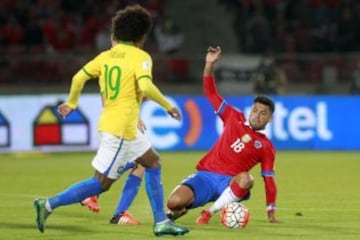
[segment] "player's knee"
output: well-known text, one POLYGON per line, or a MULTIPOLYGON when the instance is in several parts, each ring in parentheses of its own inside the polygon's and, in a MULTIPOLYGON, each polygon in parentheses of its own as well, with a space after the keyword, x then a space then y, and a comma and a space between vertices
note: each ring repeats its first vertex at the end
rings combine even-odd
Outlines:
POLYGON ((102 192, 105 192, 109 190, 112 184, 112 182, 108 182, 104 181, 106 182, 102 182, 101 186, 102 184, 102 192))
POLYGON ((144 155, 139 158, 138 158, 137 162, 138 162, 144 166, 144 167, 149 168, 156 168, 160 167, 160 158, 156 151, 152 150, 154 149, 149 149, 144 155))
POLYGON ((136 176, 140 178, 143 178, 145 172, 145 168, 140 164, 137 164, 136 167, 135 166, 131 172, 131 174, 136 176))
POLYGON ((250 189, 254 184, 254 179, 252 175, 247 172, 243 172, 239 174, 234 178, 234 180, 241 188, 246 189, 250 189))
POLYGON ((103 192, 104 192, 108 191, 115 180, 107 178, 103 177, 105 178, 103 178, 100 180, 102 191, 103 192))
POLYGON ((151 160, 150 163, 150 167, 153 168, 157 168, 161 166, 160 162, 160 158, 158 154, 155 154, 151 160))
POLYGON ((109 190, 112 184, 115 180, 109 178, 104 175, 98 171, 96 169, 94 177, 100 182, 101 186, 101 192, 105 192, 109 190))
POLYGON ((172 194, 174 195, 171 195, 167 202, 167 208, 171 210, 180 210, 184 208, 184 205, 182 201, 183 201, 181 197, 177 194, 172 194))
POLYGON ((244 188, 244 189, 248 189, 252 188, 253 184, 254 184, 254 180, 250 178, 245 178, 241 183, 240 181, 240 186, 244 188))
POLYGON ((168 209, 173 210, 182 210, 188 206, 190 206, 194 200, 194 195, 191 189, 188 187, 184 185, 178 185, 168 199, 167 204, 168 209))

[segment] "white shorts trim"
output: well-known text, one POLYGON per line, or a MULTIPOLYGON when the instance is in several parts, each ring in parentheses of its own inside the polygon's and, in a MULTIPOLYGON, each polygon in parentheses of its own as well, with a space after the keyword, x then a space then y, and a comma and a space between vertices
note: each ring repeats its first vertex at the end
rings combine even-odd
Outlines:
POLYGON ((121 171, 128 162, 133 162, 151 148, 151 145, 148 139, 139 131, 135 140, 127 141, 122 138, 120 138, 106 132, 99 132, 100 141, 100 145, 98 149, 97 153, 92 162, 92 166, 98 171, 109 178, 113 179, 117 179, 122 175, 121 171))

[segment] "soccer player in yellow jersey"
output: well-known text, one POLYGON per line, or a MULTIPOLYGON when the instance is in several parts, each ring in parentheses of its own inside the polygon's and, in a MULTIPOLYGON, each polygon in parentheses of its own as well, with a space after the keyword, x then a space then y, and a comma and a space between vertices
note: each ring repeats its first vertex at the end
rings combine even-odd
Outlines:
POLYGON ((85 82, 91 79, 98 78, 101 93, 104 100, 103 110, 100 117, 98 129, 100 138, 100 145, 91 165, 96 169, 94 177, 76 183, 54 196, 47 199, 35 199, 34 204, 37 214, 36 221, 39 232, 44 232, 46 219, 52 213, 55 208, 62 206, 80 202, 86 198, 107 191, 113 183, 120 177, 122 169, 126 167, 127 163, 135 161, 146 168, 145 184, 154 217, 154 235, 159 236, 167 234, 172 235, 182 235, 188 233, 189 229, 178 226, 168 219, 164 210, 164 196, 161 178, 161 168, 158 154, 152 148, 150 143, 142 134, 138 134, 137 124, 139 120, 139 111, 143 95, 160 104, 176 121, 181 119, 179 110, 170 104, 152 82, 152 60, 149 54, 142 50, 145 39, 151 28, 152 22, 151 16, 145 9, 138 5, 132 5, 116 13, 112 20, 112 41, 118 43, 109 50, 103 52, 90 61, 73 76, 68 100, 63 104, 59 105, 58 112, 63 117, 67 117, 77 106, 79 97, 85 82))

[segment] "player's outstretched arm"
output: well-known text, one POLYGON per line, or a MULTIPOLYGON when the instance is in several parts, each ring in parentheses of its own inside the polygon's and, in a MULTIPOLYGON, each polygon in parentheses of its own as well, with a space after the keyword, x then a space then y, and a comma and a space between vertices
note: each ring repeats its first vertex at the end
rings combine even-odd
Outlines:
POLYGON ((58 108, 58 113, 64 118, 66 118, 77 106, 79 99, 81 93, 85 83, 90 79, 89 75, 85 73, 85 72, 83 68, 77 72, 73 77, 72 80, 69 94, 68 99, 65 103, 59 105, 58 108))
POLYGON ((203 90, 205 95, 208 99, 212 105, 215 110, 218 110, 222 103, 223 103, 223 99, 218 92, 216 87, 214 73, 214 65, 216 62, 220 57, 221 53, 221 49, 219 46, 215 48, 210 46, 207 51, 205 62, 203 77, 203 90))
POLYGON ((143 79, 144 80, 139 81, 139 87, 140 89, 146 97, 156 102, 166 109, 166 110, 171 117, 177 120, 181 120, 181 116, 180 111, 169 103, 164 96, 157 87, 153 84, 151 80, 147 80, 143 79))
POLYGON ((220 57, 221 55, 221 49, 218 45, 216 48, 210 46, 207 51, 208 51, 206 57, 205 62, 204 73, 204 77, 210 77, 214 75, 214 65, 220 57))

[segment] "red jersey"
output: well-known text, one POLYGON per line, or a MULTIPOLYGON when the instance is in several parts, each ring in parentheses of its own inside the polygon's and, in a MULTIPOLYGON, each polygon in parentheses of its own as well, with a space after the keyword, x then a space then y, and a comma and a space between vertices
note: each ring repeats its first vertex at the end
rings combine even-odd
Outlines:
POLYGON ((272 144, 266 136, 258 131, 254 131, 250 126, 246 124, 246 120, 243 114, 223 101, 219 108, 215 110, 219 117, 223 120, 224 124, 223 132, 215 144, 207 154, 201 159, 196 168, 199 170, 204 170, 217 173, 234 176, 241 172, 248 171, 253 168, 256 164, 260 163, 261 165, 262 175, 273 175, 274 169, 275 150, 272 144))
POLYGON ((277 188, 274 179, 274 172, 275 150, 269 139, 263 134, 252 129, 246 122, 244 115, 226 102, 218 93, 216 87, 214 77, 204 77, 204 93, 211 103, 217 114, 221 118, 224 123, 224 128, 221 135, 215 144, 210 150, 199 162, 196 167, 197 170, 203 170, 233 176, 245 171, 252 169, 256 164, 260 163, 261 167, 261 173, 263 177, 265 186, 267 210, 270 212, 275 210, 277 192, 277 188))

